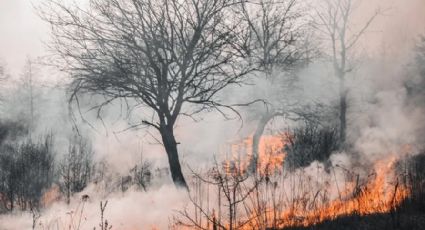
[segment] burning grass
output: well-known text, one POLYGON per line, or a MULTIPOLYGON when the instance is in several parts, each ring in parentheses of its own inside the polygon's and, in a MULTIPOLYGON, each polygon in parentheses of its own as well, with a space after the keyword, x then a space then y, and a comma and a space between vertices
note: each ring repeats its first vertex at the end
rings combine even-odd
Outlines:
MULTIPOLYGON (((172 208, 179 211, 170 222, 168 228, 177 230, 184 229, 238 230, 265 229, 307 229, 322 225, 324 230, 335 221, 346 220, 350 218, 369 219, 389 218, 391 224, 397 220, 400 207, 413 197, 421 197, 421 193, 414 195, 414 191, 420 191, 423 172, 417 170, 413 173, 407 156, 412 150, 408 148, 401 148, 399 154, 387 154, 386 157, 370 163, 365 166, 353 165, 353 155, 345 154, 333 154, 327 163, 315 161, 306 167, 287 167, 288 144, 291 144, 288 133, 275 136, 264 136, 260 142, 258 159, 255 171, 248 170, 251 162, 252 142, 248 137, 239 143, 233 143, 229 148, 229 154, 204 173, 194 173, 193 177, 188 178, 190 185, 189 202, 185 209, 179 209, 186 201, 185 190, 174 202, 185 200, 172 208)), ((108 219, 113 225, 112 229, 118 226, 122 229, 165 229, 164 225, 158 226, 151 222, 145 223, 153 219, 158 221, 158 216, 150 218, 142 207, 136 219, 145 218, 132 224, 120 225, 120 221, 129 218, 126 213, 122 214, 119 207, 124 206, 125 210, 133 204, 147 203, 151 206, 164 199, 164 193, 155 199, 150 198, 159 191, 147 194, 140 189, 137 196, 130 193, 117 193, 117 198, 103 197, 110 200, 108 219), (140 201, 139 195, 147 199, 140 201)), ((67 224, 72 229, 84 229, 88 226, 99 226, 101 229, 110 228, 111 224, 101 217, 98 225, 98 205, 90 200, 84 200, 61 219, 55 216, 52 220, 43 212, 40 219, 33 219, 38 222, 39 226, 48 227, 63 221, 62 225, 51 229, 66 229, 67 224)), ((60 189, 52 188, 45 193, 42 200, 47 205, 56 203, 60 189)), ((420 169, 421 165, 415 160, 415 167, 420 169)), ((155 215, 170 217, 162 212, 155 215)), ((164 202, 164 207, 169 206, 171 202, 164 202)), ((172 195, 167 189, 165 194, 172 195)))
POLYGON ((400 184, 393 173, 396 161, 394 158, 391 160, 385 160, 375 164, 375 175, 369 180, 365 186, 360 186, 354 183, 348 183, 344 190, 339 198, 324 204, 311 210, 293 208, 286 211, 281 214, 281 222, 279 227, 283 228, 286 227, 303 226, 305 227, 317 224, 327 220, 332 220, 340 217, 354 215, 352 214, 363 216, 372 214, 387 213, 397 208, 409 195, 409 189, 404 185, 400 184), (394 179, 397 181, 389 181, 394 179))
POLYGON ((243 151, 250 152, 251 141, 247 138, 238 144, 233 144, 231 150, 231 158, 217 164, 214 168, 204 175, 196 174, 194 188, 191 193, 192 208, 188 208, 181 212, 175 224, 173 229, 278 229, 313 226, 321 223, 352 215, 365 216, 394 212, 409 196, 411 192, 403 174, 399 173, 397 167, 405 154, 387 154, 390 156, 373 163, 371 168, 362 168, 359 172, 355 170, 349 170, 350 166, 335 163, 336 159, 330 159, 330 167, 314 161, 310 166, 293 170, 289 170, 283 167, 286 153, 284 151, 288 135, 264 137, 261 141, 257 168, 253 174, 247 170, 250 161, 249 154, 243 155, 243 151))

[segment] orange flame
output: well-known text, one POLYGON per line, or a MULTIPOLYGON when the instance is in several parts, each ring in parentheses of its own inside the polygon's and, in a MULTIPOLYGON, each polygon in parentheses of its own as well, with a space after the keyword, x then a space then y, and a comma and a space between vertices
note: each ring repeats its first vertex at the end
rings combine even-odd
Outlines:
MULTIPOLYGON (((395 165, 400 159, 400 157, 390 157, 392 158, 382 160, 374 164, 374 176, 367 181, 365 185, 360 186, 357 182, 350 182, 346 183, 339 193, 339 198, 324 202, 320 205, 314 205, 314 208, 307 208, 301 205, 295 205, 278 213, 273 212, 271 207, 266 207, 265 214, 265 219, 279 219, 278 223, 274 223, 272 227, 279 228, 301 226, 307 227, 327 220, 331 220, 343 216, 347 216, 352 214, 367 215, 377 213, 387 213, 395 209, 409 196, 410 192, 406 185, 399 183, 395 171, 395 165)), ((257 172, 262 176, 282 170, 285 156, 284 148, 288 140, 282 136, 265 136, 261 138, 259 146, 257 172)), ((243 173, 246 171, 250 161, 252 150, 252 137, 244 139, 241 143, 235 143, 231 145, 232 160, 225 161, 226 173, 243 173)), ((241 228, 243 229, 252 229, 252 226, 261 226, 256 217, 257 213, 247 219, 252 219, 254 223, 241 228)), ((403 147, 402 152, 411 148, 403 147)))
MULTIPOLYGON (((257 172, 261 175, 269 174, 278 170, 282 167, 286 154, 284 150, 287 140, 283 135, 279 136, 265 135, 260 138, 258 149, 258 158, 256 168, 257 172)), ((251 162, 253 149, 253 140, 252 136, 245 139, 239 143, 231 143, 230 150, 231 156, 223 163, 227 173, 242 173, 246 172, 251 162)))
POLYGON ((308 211, 303 210, 291 209, 281 213, 281 220, 283 220, 279 227, 300 226, 310 226, 327 220, 331 220, 339 217, 353 214, 357 214, 362 216, 377 213, 387 213, 397 208, 409 195, 409 190, 405 185, 401 185, 398 181, 391 183, 391 178, 395 178, 393 172, 395 164, 397 161, 396 157, 389 160, 382 160, 374 165, 376 174, 375 178, 371 180, 362 188, 359 187, 352 184, 351 188, 346 188, 345 197, 330 202, 318 208, 308 211))

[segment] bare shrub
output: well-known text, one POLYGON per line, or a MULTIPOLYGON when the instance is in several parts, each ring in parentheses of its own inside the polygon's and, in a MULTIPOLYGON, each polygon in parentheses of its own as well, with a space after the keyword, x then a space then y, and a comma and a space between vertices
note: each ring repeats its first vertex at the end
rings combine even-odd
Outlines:
POLYGON ((91 144, 87 140, 79 136, 75 136, 70 139, 69 145, 68 152, 64 157, 61 162, 59 166, 59 179, 58 183, 61 190, 64 195, 65 195, 67 203, 69 204, 70 198, 73 194, 81 191, 87 186, 90 181, 93 169, 91 144))
POLYGON ((193 188, 189 194, 191 202, 193 206, 193 214, 187 209, 179 212, 183 220, 177 219, 176 226, 185 226, 197 229, 208 229, 212 227, 214 229, 239 229, 248 224, 252 220, 244 214, 244 210, 243 203, 255 189, 260 181, 249 182, 250 177, 248 173, 243 172, 234 164, 229 167, 229 165, 216 163, 214 167, 207 172, 205 176, 195 173, 193 174, 194 178, 193 188), (208 195, 210 190, 216 192, 216 203, 210 205, 208 195), (207 197, 204 196, 207 191, 207 197))
POLYGON ((339 144, 338 129, 331 127, 322 127, 317 124, 306 123, 306 125, 295 129, 289 134, 287 134, 288 143, 286 146, 286 150, 287 154, 285 160, 285 165, 291 169, 294 169, 307 166, 314 161, 327 162, 330 156, 333 151, 337 150, 339 144))
POLYGON ((44 137, 40 137, 38 142, 34 142, 30 139, 15 143, 9 143, 2 146, 0 153, 0 194, 2 194, 1 200, 3 205, 3 208, 12 212, 17 205, 22 210, 26 210, 30 208, 35 208, 40 206, 40 200, 44 191, 50 187, 53 181, 54 167, 54 162, 52 146, 52 135, 48 135, 44 137))
POLYGON ((141 157, 140 162, 133 167, 130 171, 131 175, 132 173, 133 183, 135 184, 141 188, 146 192, 151 183, 152 177, 152 163, 143 159, 142 154, 141 157))

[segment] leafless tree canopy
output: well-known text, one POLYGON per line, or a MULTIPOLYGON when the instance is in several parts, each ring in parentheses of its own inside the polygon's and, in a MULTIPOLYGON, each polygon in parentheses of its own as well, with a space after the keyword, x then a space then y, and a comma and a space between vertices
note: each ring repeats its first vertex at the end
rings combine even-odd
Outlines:
POLYGON ((286 96, 290 90, 294 88, 294 83, 296 80, 295 74, 292 73, 308 59, 308 52, 306 30, 307 21, 302 12, 303 5, 301 1, 291 0, 254 0, 241 3, 240 15, 244 28, 244 45, 249 48, 250 56, 252 61, 258 68, 257 72, 262 81, 266 81, 272 86, 257 95, 268 102, 261 108, 255 110, 256 116, 258 116, 257 127, 253 135, 253 143, 251 168, 255 171, 260 139, 268 123, 273 119, 280 116, 292 119, 300 118, 300 113, 295 111, 298 110, 291 104, 286 96))
POLYGON ((344 144, 346 137, 347 120, 346 115, 348 107, 347 99, 348 95, 348 90, 345 82, 347 73, 351 72, 354 68, 353 61, 353 49, 360 39, 371 25, 375 18, 379 15, 380 11, 376 9, 375 13, 368 17, 365 23, 358 26, 360 28, 353 28, 354 26, 352 20, 355 11, 358 7, 357 2, 352 0, 326 0, 322 8, 316 9, 316 20, 314 24, 316 28, 329 42, 331 53, 330 53, 335 75, 339 81, 339 91, 340 103, 339 107, 340 133, 340 139, 342 144, 344 144))
MULTIPOLYGON (((62 62, 61 66, 72 75, 72 98, 76 98, 78 92, 94 92, 108 97, 99 108, 115 99, 133 99, 140 105, 146 106, 154 111, 153 117, 142 121, 142 123, 157 128, 161 134, 164 146, 169 156, 173 179, 184 181, 182 175, 175 176, 173 167, 178 161, 176 142, 173 132, 173 127, 180 114, 192 115, 206 109, 217 109, 223 105, 217 99, 217 93, 229 85, 241 83, 242 77, 252 70, 252 65, 248 65, 245 57, 246 51, 237 41, 238 25, 233 9, 239 2, 232 0, 158 0, 92 0, 87 10, 74 5, 70 6, 55 0, 49 0, 41 10, 42 17, 50 23, 52 27, 54 41, 52 47, 62 62), (182 106, 186 103, 198 105, 195 109, 184 111, 182 106)), ((180 171, 179 164, 176 170, 180 171)))
POLYGON ((303 39, 303 30, 301 29, 304 25, 301 20, 301 15, 299 11, 300 5, 297 0, 256 0, 254 1, 248 1, 241 4, 241 16, 246 28, 246 40, 249 45, 251 54, 250 55, 256 63, 264 71, 268 73, 275 68, 279 68, 284 69, 293 67, 295 63, 299 61, 303 52, 300 44, 303 39))
POLYGON ((241 53, 234 42, 234 33, 236 25, 231 20, 228 8, 236 2, 228 0, 202 1, 191 1, 163 0, 159 1, 143 0, 93 0, 89 10, 84 10, 75 6, 69 7, 54 1, 49 1, 50 13, 43 14, 53 27, 55 41, 53 47, 67 64, 64 68, 72 74, 74 94, 81 91, 97 92, 109 96, 110 100, 118 98, 133 98, 140 103, 153 109, 156 113, 158 121, 145 120, 144 122, 159 129, 161 125, 173 125, 182 110, 182 105, 187 102, 199 104, 205 108, 218 106, 215 100, 216 93, 230 84, 240 83, 241 78, 248 69, 243 66, 243 59, 239 58, 241 53))

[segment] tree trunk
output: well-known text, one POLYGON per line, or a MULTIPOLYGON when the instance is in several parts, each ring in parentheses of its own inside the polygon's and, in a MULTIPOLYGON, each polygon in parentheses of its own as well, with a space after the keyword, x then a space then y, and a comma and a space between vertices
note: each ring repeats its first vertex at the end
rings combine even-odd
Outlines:
POLYGON ((188 189, 188 187, 182 172, 178 154, 177 143, 174 136, 173 132, 173 128, 165 125, 161 127, 160 132, 160 133, 162 137, 163 144, 167 154, 168 158, 171 175, 174 183, 177 187, 182 187, 188 189))
POLYGON ((13 212, 14 208, 14 192, 12 191, 9 192, 10 206, 10 211, 13 212))
POLYGON ((259 148, 259 144, 262 136, 264 132, 266 126, 270 120, 276 116, 280 115, 280 113, 271 112, 267 112, 263 114, 261 118, 258 122, 257 127, 253 136, 252 149, 252 156, 248 169, 251 172, 255 172, 257 168, 258 162, 259 148))
POLYGON ((346 133, 347 123, 346 119, 347 107, 348 107, 347 102, 347 91, 345 87, 345 83, 343 77, 340 80, 340 112, 339 116, 340 124, 340 142, 341 146, 344 146, 345 145, 346 137, 346 133))

